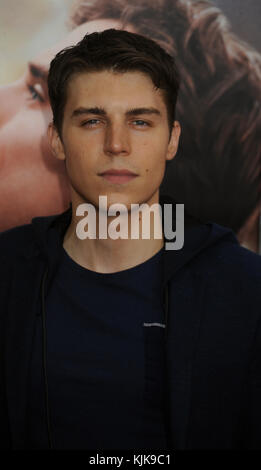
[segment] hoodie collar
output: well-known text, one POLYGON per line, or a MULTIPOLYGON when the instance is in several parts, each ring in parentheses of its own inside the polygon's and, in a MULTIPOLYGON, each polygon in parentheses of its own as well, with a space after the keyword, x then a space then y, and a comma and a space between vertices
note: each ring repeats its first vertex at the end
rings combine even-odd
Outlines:
MULTIPOLYGON (((223 239, 229 240, 237 244, 238 242, 232 230, 226 227, 210 222, 205 222, 193 216, 184 209, 184 243, 182 248, 177 250, 164 250, 163 275, 163 285, 165 285, 172 276, 181 268, 200 253, 209 247, 216 244, 223 239)), ((171 197, 163 195, 160 201, 161 205, 165 203, 173 204, 172 213, 172 223, 173 229, 175 232, 176 220, 176 213, 175 206, 178 202, 171 197)), ((163 217, 164 222, 164 211, 162 211, 163 217)))
MULTIPOLYGON (((205 249, 225 238, 237 244, 238 242, 232 230, 211 222, 203 223, 201 220, 194 217, 184 210, 184 244, 182 248, 178 250, 164 250, 163 273, 163 282, 164 284, 183 266, 205 249)), ((32 224, 38 248, 38 249, 46 259, 50 273, 54 272, 62 252, 63 238, 72 218, 72 203, 69 208, 61 214, 47 217, 37 217, 32 220, 32 224)), ((171 197, 166 195, 161 195, 159 201, 162 207, 163 221, 164 224, 164 214, 163 205, 168 203, 174 205, 172 208, 172 227, 175 232, 176 212, 176 207, 177 201, 171 197)))

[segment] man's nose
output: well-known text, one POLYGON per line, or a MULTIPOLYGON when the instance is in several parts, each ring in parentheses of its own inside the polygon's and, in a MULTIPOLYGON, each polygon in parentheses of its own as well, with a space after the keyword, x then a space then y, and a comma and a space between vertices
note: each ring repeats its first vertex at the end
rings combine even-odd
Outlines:
POLYGON ((105 135, 104 144, 104 152, 109 155, 129 155, 130 151, 130 138, 128 130, 124 125, 115 123, 116 124, 111 124, 107 127, 105 135))

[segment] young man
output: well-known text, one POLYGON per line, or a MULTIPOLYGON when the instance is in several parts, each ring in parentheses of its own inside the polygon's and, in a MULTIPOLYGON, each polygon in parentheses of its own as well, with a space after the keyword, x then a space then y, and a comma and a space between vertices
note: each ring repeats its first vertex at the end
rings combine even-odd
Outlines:
MULTIPOLYGON (((85 36, 77 45, 59 52, 51 64, 47 85, 54 117, 47 133, 55 156, 64 161, 71 186, 71 207, 63 214, 33 219, 32 223, 3 233, 0 238, 1 274, 1 443, 3 448, 20 449, 250 449, 261 448, 261 333, 260 329, 261 279, 261 261, 259 256, 239 246, 232 231, 212 223, 204 224, 185 213, 184 244, 180 249, 167 249, 165 226, 168 221, 164 211, 167 204, 173 209, 172 227, 178 229, 175 219, 175 201, 158 195, 166 164, 176 153, 180 131, 179 123, 174 119, 179 80, 174 59, 150 39, 130 32, 111 29, 85 36), (156 215, 163 214, 160 237, 153 233, 152 217, 147 219, 148 237, 131 237, 133 204, 156 209, 156 215), (123 206, 125 210, 125 228, 129 229, 127 238, 106 236, 123 206), (88 218, 89 239, 78 229, 86 208, 95 218, 88 218)), ((135 221, 140 236, 143 222, 141 217, 135 221)))
POLYGON ((80 0, 73 3, 70 33, 60 42, 41 52, 28 65, 27 72, 16 82, 0 88, 0 166, 1 170, 0 187, 0 231, 30 222, 34 216, 50 215, 64 211, 69 204, 70 194, 64 165, 61 160, 54 159, 47 141, 47 127, 51 117, 51 112, 46 81, 50 62, 56 52, 79 41, 84 34, 111 28, 122 29, 142 34, 157 41, 168 53, 175 55, 178 66, 182 71, 182 81, 177 104, 177 117, 182 123, 182 131, 178 154, 169 168, 161 187, 163 191, 182 201, 189 212, 205 221, 209 220, 230 227, 236 234, 240 243, 260 254, 258 219, 260 214, 261 182, 261 149, 260 144, 261 122, 261 107, 257 105, 261 90, 261 56, 232 32, 223 13, 209 1, 189 0, 117 0, 111 2, 107 0, 80 0))

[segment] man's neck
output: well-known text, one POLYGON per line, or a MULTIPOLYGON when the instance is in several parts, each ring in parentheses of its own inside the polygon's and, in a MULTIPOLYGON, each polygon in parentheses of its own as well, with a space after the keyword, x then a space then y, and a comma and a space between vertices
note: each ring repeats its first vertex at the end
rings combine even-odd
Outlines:
MULTIPOLYGON (((72 217, 71 222, 65 234, 63 242, 63 246, 68 255, 77 263, 85 268, 96 272, 105 273, 112 273, 117 272, 131 268, 148 260, 160 250, 164 245, 164 240, 162 230, 161 218, 157 218, 158 235, 160 232, 160 238, 154 238, 154 218, 150 215, 148 231, 150 238, 142 238, 142 217, 139 217, 138 223, 139 227, 139 238, 135 239, 131 238, 131 215, 129 211, 127 220, 128 230, 128 238, 124 239, 121 238, 113 239, 109 236, 106 238, 99 238, 99 223, 98 210, 96 216, 96 224, 95 231, 98 237, 81 239, 77 235, 76 226, 79 221, 75 216, 75 211, 72 204, 72 217)), ((107 228, 116 217, 107 217, 107 228)))

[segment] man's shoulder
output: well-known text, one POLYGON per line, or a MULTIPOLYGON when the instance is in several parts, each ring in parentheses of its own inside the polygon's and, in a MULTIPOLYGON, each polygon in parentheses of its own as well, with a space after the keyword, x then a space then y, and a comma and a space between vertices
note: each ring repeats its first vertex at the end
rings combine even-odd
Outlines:
POLYGON ((26 241, 29 239, 32 239, 33 234, 32 227, 32 223, 28 223, 23 225, 14 227, 4 231, 0 233, 0 248, 1 250, 7 247, 15 242, 19 242, 23 240, 26 241))
POLYGON ((36 244, 32 223, 28 223, 23 225, 12 228, 0 233, 0 259, 11 260, 15 258, 20 255, 27 255, 35 248, 36 244))
POLYGON ((52 226, 53 222, 58 221, 59 219, 63 220, 63 217, 68 214, 68 210, 62 213, 45 216, 34 217, 31 222, 23 225, 11 228, 5 231, 0 233, 0 255, 3 255, 11 249, 15 254, 22 253, 20 254, 26 253, 26 250, 32 248, 37 245, 37 239, 39 242, 39 238, 45 237, 49 228, 52 226))
POLYGON ((223 279, 223 282, 230 281, 231 283, 236 282, 243 282, 250 286, 254 284, 261 290, 261 256, 240 245, 240 244, 224 238, 215 243, 202 252, 197 263, 204 269, 205 275, 216 278, 223 279))

